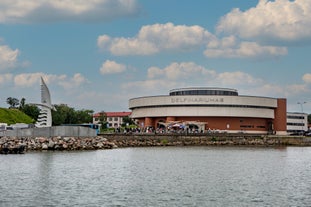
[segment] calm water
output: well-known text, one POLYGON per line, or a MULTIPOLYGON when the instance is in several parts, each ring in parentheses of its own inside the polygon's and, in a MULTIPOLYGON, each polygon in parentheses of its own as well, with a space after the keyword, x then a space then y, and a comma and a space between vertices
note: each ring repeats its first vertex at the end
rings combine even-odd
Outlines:
POLYGON ((299 148, 291 147, 275 149, 271 148, 205 147, 165 147, 163 148, 132 148, 100 151, 27 153, 23 155, 0 155, 0 206, 154 206, 311 206, 311 148, 299 148))

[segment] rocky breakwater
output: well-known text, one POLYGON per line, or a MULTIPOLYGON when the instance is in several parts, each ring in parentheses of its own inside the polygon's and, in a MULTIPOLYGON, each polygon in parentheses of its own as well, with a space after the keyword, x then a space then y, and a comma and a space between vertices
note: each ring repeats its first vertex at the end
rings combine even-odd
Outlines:
POLYGON ((242 137, 240 138, 218 137, 217 138, 213 137, 207 137, 185 136, 157 136, 151 137, 145 136, 147 137, 139 137, 117 138, 110 138, 110 141, 114 143, 119 147, 123 148, 124 147, 144 147, 167 146, 226 146, 224 145, 231 146, 278 146, 284 144, 278 139, 268 139, 260 137, 261 138, 246 138, 242 137))
POLYGON ((44 137, 24 137, 20 138, 10 137, 4 137, 0 138, 0 154, 21 154, 27 151, 31 151, 54 150, 69 150, 67 151, 76 150, 89 150, 106 149, 110 149, 118 147, 114 143, 109 141, 105 138, 100 136, 96 137, 87 138, 77 137, 62 137, 54 137, 50 138, 44 137))
POLYGON ((126 147, 141 147, 164 146, 262 146, 266 147, 283 146, 311 146, 311 138, 303 137, 276 136, 254 135, 228 135, 224 136, 202 135, 193 136, 189 135, 128 135, 106 135, 106 138, 110 141, 116 144, 119 148, 126 147))

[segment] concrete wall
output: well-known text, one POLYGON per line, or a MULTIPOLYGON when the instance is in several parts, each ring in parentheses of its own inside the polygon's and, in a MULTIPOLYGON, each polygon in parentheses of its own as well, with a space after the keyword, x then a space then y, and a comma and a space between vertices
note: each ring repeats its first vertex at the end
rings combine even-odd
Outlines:
POLYGON ((55 127, 34 128, 23 129, 7 130, 0 133, 0 136, 15 137, 52 137, 61 136, 80 137, 93 137, 97 136, 96 131, 95 129, 87 128, 89 127, 73 126, 53 126, 55 127))

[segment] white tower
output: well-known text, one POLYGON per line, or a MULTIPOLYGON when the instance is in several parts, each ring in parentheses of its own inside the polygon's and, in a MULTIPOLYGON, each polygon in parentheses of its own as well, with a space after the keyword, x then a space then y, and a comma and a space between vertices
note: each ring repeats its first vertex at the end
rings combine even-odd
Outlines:
POLYGON ((52 125, 52 117, 51 110, 56 110, 54 106, 52 105, 51 100, 50 94, 49 90, 42 77, 41 78, 41 103, 39 104, 35 104, 38 105, 40 108, 40 112, 36 125, 38 127, 51 127, 52 125))

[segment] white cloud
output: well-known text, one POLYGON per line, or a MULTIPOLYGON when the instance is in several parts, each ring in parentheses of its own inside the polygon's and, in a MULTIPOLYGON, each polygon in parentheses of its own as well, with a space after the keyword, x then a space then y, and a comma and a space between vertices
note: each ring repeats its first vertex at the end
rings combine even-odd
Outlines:
POLYGON ((203 76, 214 77, 216 73, 214 70, 208 70, 203 67, 192 62, 185 62, 179 63, 176 62, 172 63, 168 66, 162 69, 155 67, 150 67, 148 70, 148 78, 152 79, 157 78, 165 78, 169 80, 185 80, 193 78, 193 76, 203 76))
POLYGON ((13 75, 8 73, 6 74, 0 74, 0 85, 3 84, 11 82, 13 78, 13 75))
POLYGON ((104 75, 105 74, 111 74, 124 72, 126 70, 126 66, 122 64, 120 64, 114 61, 106 60, 102 65, 100 69, 100 73, 104 75))
POLYGON ((305 84, 290 84, 292 85, 288 85, 286 88, 285 94, 288 96, 291 96, 293 94, 303 94, 311 90, 309 89, 311 88, 307 88, 309 87, 305 84))
POLYGON ((66 75, 58 75, 39 73, 24 73, 16 75, 14 78, 13 77, 15 86, 20 87, 30 87, 36 84, 39 84, 40 82, 41 77, 44 77, 43 78, 47 84, 56 84, 61 86, 65 89, 71 89, 77 87, 78 87, 84 83, 88 82, 87 81, 82 75, 78 73, 76 74, 71 78, 66 75))
POLYGON ((250 85, 246 85, 239 87, 238 86, 239 92, 239 94, 243 94, 250 95, 254 94, 260 96, 264 96, 278 98, 286 98, 288 103, 293 102, 297 102, 297 100, 302 100, 300 99, 306 100, 310 98, 306 95, 311 93, 311 87, 303 83, 297 84, 288 84, 290 85, 282 84, 277 84, 266 82, 261 83, 263 84, 250 85))
POLYGON ((215 39, 207 44, 207 48, 204 52, 205 56, 212 58, 219 58, 223 57, 230 58, 270 58, 285 55, 287 55, 288 52, 286 47, 266 46, 253 42, 239 42, 234 36, 230 36, 224 38, 220 40, 215 39))
MULTIPOLYGON (((23 74, 19 74, 14 77, 14 82, 16 86, 21 87, 29 87, 35 85, 33 84, 38 84, 40 81, 40 77, 42 77, 46 75, 43 73, 21 73, 23 74)), ((49 80, 45 78, 46 82, 47 81, 49 80)))
POLYGON ((72 78, 67 78, 67 76, 66 75, 62 75, 58 77, 59 81, 59 83, 58 84, 62 86, 66 89, 69 90, 80 86, 88 82, 86 78, 81 74, 80 73, 76 73, 72 78))
MULTIPOLYGON (((244 94, 258 94, 261 96, 265 96, 282 98, 286 98, 288 103, 296 103, 298 99, 299 100, 305 100, 309 99, 308 94, 310 94, 311 92, 311 85, 308 85, 306 80, 303 78, 305 78, 307 74, 302 77, 305 82, 304 82, 293 84, 286 84, 288 83, 280 84, 276 84, 263 81, 262 82, 254 85, 250 85, 246 87, 242 87, 242 90, 244 94)), ((289 109, 289 111, 293 110, 294 109, 289 109)), ((292 105, 291 108, 293 108, 292 105)))
POLYGON ((302 78, 305 83, 310 84, 311 84, 311 74, 309 73, 305 74, 304 74, 302 78))
POLYGON ((59 82, 63 82, 68 81, 66 75, 59 75, 47 74, 40 72, 36 73, 22 73, 14 76, 14 82, 15 86, 20 87, 30 87, 37 84, 40 84, 41 77, 43 77, 44 81, 48 84, 52 83, 56 83, 59 84, 59 82))
POLYGON ((225 72, 217 74, 216 81, 217 82, 221 85, 225 85, 225 84, 233 86, 244 85, 252 86, 253 85, 258 85, 263 83, 263 80, 256 78, 255 78, 252 76, 250 74, 239 71, 234 71, 236 72, 225 72))
POLYGON ((214 38, 208 31, 201 27, 196 25, 192 26, 180 25, 176 25, 176 26, 172 23, 167 23, 165 24, 161 24, 147 25, 142 27, 138 33, 136 37, 130 38, 112 38, 107 35, 103 35, 98 37, 97 43, 98 47, 105 51, 108 51, 115 55, 149 55, 158 53, 158 52, 167 50, 172 51, 185 51, 200 47, 205 43, 214 38))
POLYGON ((147 80, 130 82, 122 84, 122 91, 129 93, 135 91, 131 98, 139 96, 160 95, 167 95, 171 89, 175 88, 190 87, 218 87, 233 88, 237 89, 240 95, 249 95, 285 98, 290 102, 299 100, 303 97, 307 98, 307 94, 311 93, 310 83, 311 79, 311 74, 305 74, 302 78, 301 83, 292 84, 284 83, 277 84, 269 82, 265 80, 252 75, 252 74, 240 71, 234 71, 218 72, 192 62, 179 62, 181 63, 174 62, 163 68, 155 67, 149 67, 146 79, 147 80))
POLYGON ((248 95, 262 96, 275 97, 285 97, 285 88, 282 86, 276 84, 265 82, 264 83, 256 85, 248 86, 239 88, 239 94, 248 95))
MULTIPOLYGON (((242 94, 255 94, 260 96, 264 96, 280 98, 286 98, 287 102, 287 111, 296 112, 301 112, 300 106, 296 104, 299 101, 305 101, 309 102, 309 98, 308 94, 311 94, 311 87, 303 83, 286 85, 286 84, 282 85, 270 83, 266 83, 253 87, 246 87, 239 89, 239 93, 242 94)), ((306 109, 308 109, 307 106, 306 109)))
POLYGON ((4 45, 0 45, 0 71, 3 70, 5 70, 9 68, 14 68, 16 66, 18 61, 17 58, 19 54, 20 53, 18 49, 13 50, 8 46, 4 45))
POLYGON ((130 82, 122 84, 122 89, 128 91, 128 92, 135 91, 136 97, 138 93, 139 94, 145 94, 149 96, 150 95, 164 95, 167 94, 169 89, 175 88, 178 84, 175 84, 177 83, 173 81, 169 81, 162 79, 151 79, 153 80, 149 80, 130 82), (166 92, 163 94, 162 91, 166 92))
POLYGON ((136 37, 130 38, 119 37, 117 38, 113 38, 106 35, 99 36, 97 40, 97 44, 100 49, 104 51, 108 51, 114 55, 150 55, 165 51, 182 52, 201 48, 206 44, 206 49, 204 52, 205 56, 209 58, 219 58, 223 57, 228 58, 269 58, 277 56, 286 55, 287 53, 287 48, 265 45, 261 45, 255 42, 241 42, 237 40, 237 38, 232 35, 224 38, 220 40, 203 28, 197 25, 191 26, 179 25, 175 25, 171 23, 167 23, 165 24, 156 24, 143 26, 138 33, 136 37))
POLYGON ((271 42, 276 40, 281 41, 300 41, 304 39, 308 39, 311 40, 311 0, 278 0, 272 1, 264 0, 260 0, 256 7, 250 9, 244 12, 237 8, 234 9, 229 13, 222 17, 217 27, 217 31, 229 34, 237 35, 242 38, 255 39, 265 42, 271 42))
POLYGON ((263 83, 263 80, 256 78, 247 73, 241 72, 242 71, 226 72, 218 73, 214 70, 208 69, 203 66, 196 64, 192 62, 183 62, 179 63, 175 62, 162 69, 157 67, 149 67, 147 76, 150 80, 154 79, 163 80, 167 80, 168 83, 174 81, 177 83, 184 82, 190 82, 199 85, 213 84, 214 85, 228 86, 253 85, 258 85, 263 83))
POLYGON ((88 105, 89 109, 92 109, 96 111, 94 112, 105 111, 108 109, 115 108, 112 110, 121 110, 128 111, 128 101, 131 96, 129 93, 125 94, 123 94, 121 90, 119 93, 107 93, 107 91, 103 91, 103 92, 96 90, 94 91, 82 91, 78 94, 75 96, 75 100, 70 103, 71 106, 74 106, 80 108, 86 108, 84 107, 88 105))
POLYGON ((0 23, 28 23, 41 22, 70 21, 109 21, 109 20, 125 16, 131 16, 137 14, 139 10, 136 0, 89 0, 85 1, 69 0, 1 0, 0 5, 0 23))
POLYGON ((185 87, 196 86, 201 87, 207 86, 214 87, 212 86, 239 88, 250 88, 258 87, 265 84, 264 80, 254 77, 250 74, 239 71, 218 73, 217 71, 205 68, 204 66, 198 65, 192 62, 183 62, 179 63, 175 62, 163 68, 155 67, 151 67, 148 69, 147 78, 145 81, 130 82, 122 86, 124 90, 141 92, 151 91, 149 92, 155 93, 155 91, 167 94, 170 89, 178 87, 185 87))

